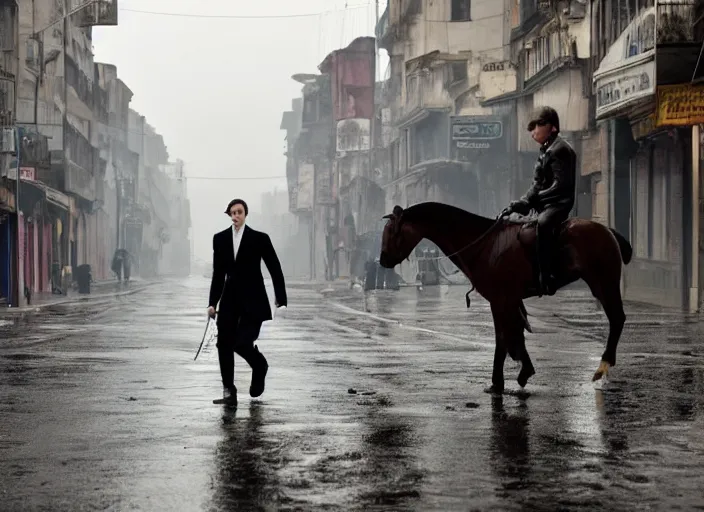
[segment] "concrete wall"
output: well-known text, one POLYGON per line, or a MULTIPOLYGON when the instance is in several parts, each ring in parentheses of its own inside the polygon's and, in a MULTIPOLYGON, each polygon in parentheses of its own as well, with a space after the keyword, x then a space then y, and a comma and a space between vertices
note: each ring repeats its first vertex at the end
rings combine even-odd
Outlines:
MULTIPOLYGON (((405 55, 407 60, 435 51, 446 53, 457 53, 465 51, 480 52, 501 52, 506 41, 506 30, 501 30, 501 27, 508 27, 508 17, 505 12, 507 2, 500 0, 471 2, 471 22, 451 21, 451 0, 422 0, 422 14, 411 21, 407 39, 405 55)), ((389 4, 399 4, 398 0, 391 0, 389 4)))

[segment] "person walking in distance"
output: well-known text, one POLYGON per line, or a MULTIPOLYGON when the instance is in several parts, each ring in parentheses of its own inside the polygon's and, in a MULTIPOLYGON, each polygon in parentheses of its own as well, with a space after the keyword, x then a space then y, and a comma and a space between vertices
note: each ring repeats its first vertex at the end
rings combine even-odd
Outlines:
POLYGON ((246 225, 246 218, 249 212, 246 202, 241 199, 235 199, 229 203, 225 212, 232 219, 232 227, 213 236, 213 272, 209 296, 208 315, 215 319, 218 302, 217 324, 218 332, 217 348, 223 387, 223 398, 214 400, 214 404, 237 405, 237 390, 234 384, 234 353, 240 355, 253 369, 249 396, 258 397, 264 393, 268 362, 255 344, 259 336, 262 323, 273 318, 261 270, 261 260, 265 263, 273 281, 276 308, 287 306, 287 298, 282 268, 269 236, 246 225))

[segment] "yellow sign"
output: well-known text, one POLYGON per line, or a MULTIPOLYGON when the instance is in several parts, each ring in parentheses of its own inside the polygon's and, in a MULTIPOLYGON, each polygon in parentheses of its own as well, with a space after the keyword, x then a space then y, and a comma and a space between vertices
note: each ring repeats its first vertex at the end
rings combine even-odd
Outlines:
POLYGON ((678 84, 658 87, 657 92, 658 107, 657 108, 657 126, 687 126, 704 123, 704 86, 694 86, 690 84, 678 84))

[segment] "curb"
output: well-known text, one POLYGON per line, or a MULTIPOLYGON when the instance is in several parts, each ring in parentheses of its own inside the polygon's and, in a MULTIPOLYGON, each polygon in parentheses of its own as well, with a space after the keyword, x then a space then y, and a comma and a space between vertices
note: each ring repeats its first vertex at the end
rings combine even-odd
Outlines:
POLYGON ((137 287, 126 290, 113 292, 108 292, 79 296, 69 297, 33 306, 26 306, 22 308, 16 308, 0 310, 0 320, 17 319, 24 318, 30 315, 40 313, 46 308, 69 304, 89 302, 98 300, 131 295, 138 293, 153 285, 160 281, 152 281, 150 282, 144 282, 137 287))

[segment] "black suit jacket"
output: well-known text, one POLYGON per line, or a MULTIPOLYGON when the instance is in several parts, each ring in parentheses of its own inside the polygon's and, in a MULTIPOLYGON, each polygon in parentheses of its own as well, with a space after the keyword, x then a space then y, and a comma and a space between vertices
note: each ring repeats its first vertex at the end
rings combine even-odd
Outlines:
POLYGON ((219 301, 218 325, 224 325, 230 320, 236 321, 238 317, 246 316, 248 320, 265 322, 272 319, 271 309, 265 287, 261 269, 261 261, 264 261, 272 277, 276 301, 279 306, 287 306, 287 298, 284 278, 280 263, 269 236, 265 233, 254 230, 245 225, 236 260, 234 259, 233 232, 231 228, 216 234, 213 239, 213 272, 209 298, 209 306, 216 307, 219 301))

